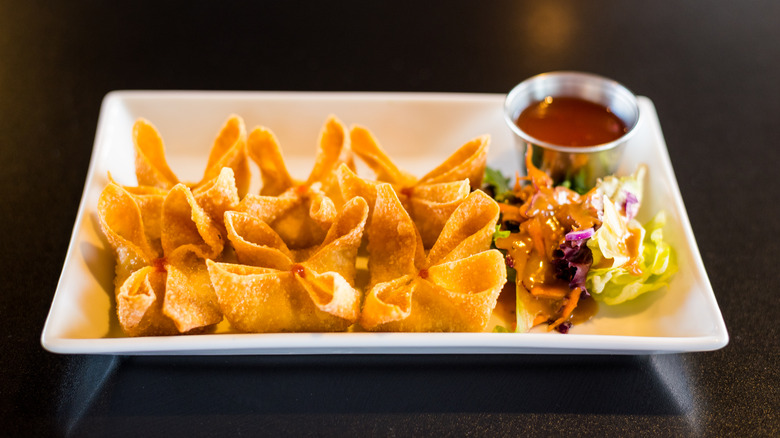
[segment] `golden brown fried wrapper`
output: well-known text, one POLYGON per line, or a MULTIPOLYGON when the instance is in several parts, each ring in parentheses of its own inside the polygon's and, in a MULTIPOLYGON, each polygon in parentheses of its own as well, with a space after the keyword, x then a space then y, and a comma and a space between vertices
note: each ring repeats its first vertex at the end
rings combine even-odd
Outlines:
POLYGON ((302 185, 311 186, 319 182, 321 191, 331 198, 340 206, 343 202, 334 171, 343 163, 354 170, 354 165, 346 129, 340 120, 331 114, 326 121, 319 134, 315 163, 311 172, 305 182, 294 179, 289 173, 285 164, 278 140, 270 129, 263 127, 258 127, 253 130, 248 139, 247 145, 249 157, 259 166, 263 183, 260 194, 266 196, 278 196, 296 186, 302 185))
MULTIPOLYGON (((192 191, 197 204, 212 218, 219 230, 221 235, 225 235, 225 229, 223 220, 224 212, 238 207, 239 199, 232 168, 224 167, 218 177, 197 188, 192 191)), ((170 191, 151 186, 143 186, 133 187, 123 186, 122 189, 133 198, 140 210, 145 234, 149 243, 159 254, 162 250, 161 243, 162 227, 161 223, 163 202, 170 191)), ((116 183, 109 173, 110 183, 116 183)))
POLYGON ((169 191, 163 204, 162 221, 162 234, 161 238, 163 251, 166 257, 172 257, 175 252, 187 250, 193 252, 199 257, 204 259, 217 257, 222 251, 224 245, 224 241, 213 220, 204 209, 199 206, 192 193, 185 185, 179 184, 169 191))
POLYGON ((472 189, 477 189, 481 188, 487 161, 487 156, 490 139, 489 135, 484 135, 471 140, 463 145, 440 165, 419 180, 418 184, 432 184, 446 182, 457 181, 467 178, 472 189))
POLYGON ((149 186, 131 187, 124 186, 123 189, 130 194, 138 206, 140 210, 144 231, 149 242, 160 252, 162 208, 163 203, 168 191, 154 187, 149 186))
POLYGON ((354 288, 355 263, 368 213, 368 206, 362 198, 354 198, 346 204, 319 246, 307 251, 291 251, 280 236, 265 222, 247 213, 235 212, 225 213, 229 238, 235 249, 239 264, 207 262, 211 280, 218 296, 221 310, 234 328, 247 332, 328 331, 343 331, 358 319, 360 308, 360 292, 354 288))
POLYGON ((442 163, 419 180, 396 166, 382 148, 369 130, 360 126, 353 126, 350 132, 352 149, 376 174, 377 182, 361 180, 353 173, 339 168, 338 175, 343 197, 348 200, 350 196, 361 196, 367 199, 371 207, 376 196, 375 187, 378 182, 386 182, 392 184, 402 204, 418 228, 425 248, 429 248, 434 244, 446 221, 471 190, 481 187, 485 166, 490 137, 486 135, 473 139, 462 146, 442 163))
POLYGON ((173 321, 179 333, 185 333, 210 326, 219 323, 222 319, 222 315, 215 292, 210 280, 204 259, 186 250, 180 249, 163 265, 167 273, 165 288, 165 297, 163 303, 163 314, 173 321))
POLYGON ((363 126, 354 125, 350 131, 351 144, 352 150, 375 172, 377 181, 391 183, 397 188, 404 188, 417 187, 424 184, 433 184, 459 181, 465 179, 469 180, 471 189, 477 189, 481 187, 487 160, 487 156, 490 140, 490 135, 484 135, 471 140, 464 144, 442 163, 419 180, 412 175, 398 168, 392 161, 369 130, 363 126))
POLYGON ((429 184, 421 183, 413 188, 408 189, 399 193, 399 198, 419 230, 425 248, 430 248, 437 240, 447 220, 469 194, 469 182, 466 178, 460 181, 429 184))
POLYGON ((228 230, 228 238, 234 247, 239 263, 285 270, 290 268, 291 264, 298 262, 305 262, 318 272, 335 271, 343 275, 351 284, 354 280, 356 255, 368 215, 368 206, 363 198, 354 198, 346 204, 322 239, 310 248, 290 249, 282 236, 273 229, 271 225, 254 215, 240 212, 226 212, 226 223, 228 230))
POLYGON ((132 133, 135 151, 135 162, 136 174, 139 186, 150 186, 165 189, 169 189, 179 183, 179 179, 170 168, 166 160, 164 142, 157 129, 148 121, 140 117, 134 124, 132 133))
POLYGON ((317 272, 335 271, 347 280, 349 284, 354 285, 356 270, 356 261, 358 249, 360 247, 369 212, 368 204, 361 198, 354 198, 346 203, 326 235, 322 243, 312 254, 307 256, 306 264, 317 272))
MULTIPOLYGON (((351 169, 345 165, 341 165, 336 172, 343 199, 350 199, 354 197, 361 197, 365 199, 368 204, 371 211, 373 211, 376 199, 376 187, 380 182, 360 177, 351 169)), ((370 224, 371 217, 368 219, 370 224)))
POLYGON ((339 275, 331 272, 318 274, 302 265, 294 265, 295 271, 280 271, 266 268, 215 262, 208 260, 207 264, 223 313, 233 327, 240 331, 257 333, 278 332, 326 332, 346 330, 358 317, 359 311, 360 294, 339 275))
MULTIPOLYGON (((448 218, 468 195, 470 191, 468 179, 462 181, 419 185, 408 187, 393 186, 399 199, 420 232, 424 248, 429 248, 434 244, 448 218)), ((348 199, 354 196, 359 196, 365 198, 373 209, 376 198, 376 187, 380 182, 364 179, 358 176, 344 165, 338 169, 338 175, 343 197, 348 199)))
POLYGON ((165 271, 156 269, 155 267, 147 266, 136 271, 125 281, 119 285, 116 292, 117 314, 122 329, 129 336, 150 336, 179 334, 173 321, 162 312, 167 276, 165 271))
POLYGON ((500 211, 498 204, 490 197, 480 190, 476 190, 470 194, 464 202, 450 216, 436 242, 428 254, 428 261, 430 265, 457 260, 478 253, 490 247, 500 211))
POLYGON ((216 257, 221 253, 224 243, 217 227, 209 215, 198 205, 189 189, 182 184, 175 185, 167 194, 161 208, 161 254, 150 244, 145 232, 141 208, 129 192, 111 181, 100 195, 98 210, 101 227, 117 258, 116 294, 118 318, 123 329, 129 336, 143 336, 185 333, 218 323, 222 317, 203 259, 216 257))
POLYGON ((279 235, 266 223, 251 214, 234 211, 230 211, 225 213, 225 222, 227 229, 227 236, 235 251, 239 264, 258 266, 281 270, 288 270, 295 259, 295 257, 279 235))
POLYGON ((345 127, 339 119, 332 115, 327 119, 320 132, 318 140, 318 145, 315 163, 305 184, 310 186, 318 182, 322 184, 323 190, 328 196, 337 201, 341 198, 335 173, 336 169, 343 164, 352 169, 355 168, 350 145, 350 140, 345 127))
MULTIPOLYGON (((225 123, 214 141, 203 177, 200 182, 188 185, 193 189, 206 185, 219 176, 223 167, 228 167, 232 169, 239 198, 247 192, 250 181, 249 165, 246 155, 246 131, 243 120, 239 116, 233 115, 225 123)), ((135 123, 133 129, 133 138, 136 156, 135 160, 136 174, 139 186, 150 186, 168 190, 180 182, 169 166, 166 159, 164 143, 157 129, 147 120, 140 118, 135 123)))
POLYGON ((368 267, 370 274, 370 287, 382 282, 388 281, 410 273, 415 273, 425 267, 425 254, 418 231, 401 204, 391 186, 387 184, 378 184, 377 189, 377 199, 372 216, 372 224, 367 230, 369 258, 368 267))
POLYGON ((506 270, 503 257, 498 251, 490 250, 457 261, 436 265, 415 275, 406 275, 388 282, 380 283, 370 290, 366 296, 359 324, 370 331, 434 332, 479 332, 485 330, 506 278, 506 270))
POLYGON ((216 178, 212 179, 192 190, 192 192, 196 201, 216 223, 223 235, 225 230, 224 223, 224 213, 230 210, 234 210, 238 207, 241 196, 237 187, 233 169, 229 167, 223 167, 216 178))
POLYGON ((219 177, 224 168, 230 168, 233 173, 234 182, 239 198, 243 198, 248 190, 251 178, 246 147, 247 138, 246 129, 243 119, 236 115, 231 115, 225 123, 218 134, 211 149, 203 179, 194 187, 200 187, 208 184, 219 177))
POLYGON ((363 328, 373 331, 481 331, 485 329, 506 279, 506 269, 503 257, 497 250, 489 250, 490 239, 499 215, 498 205, 481 191, 473 191, 447 221, 440 236, 427 256, 423 252, 421 239, 416 228, 392 188, 386 184, 377 185, 377 198, 371 226, 368 230, 370 283, 370 289, 366 295, 359 322, 363 328))
POLYGON ((295 185, 296 181, 292 178, 287 169, 280 149, 278 140, 271 130, 261 126, 254 129, 250 134, 247 141, 247 149, 249 157, 258 165, 261 173, 262 183, 260 194, 266 196, 277 196, 295 185))
POLYGON ((161 256, 161 251, 156 251, 150 243, 145 232, 141 209, 131 194, 115 183, 110 182, 100 194, 98 202, 98 215, 100 226, 115 254, 117 275, 115 281, 117 285, 125 281, 131 273, 151 264, 153 260, 161 256))
POLYGON ((359 157, 374 171, 377 181, 390 183, 403 187, 407 187, 414 186, 417 182, 417 178, 413 175, 400 169, 395 165, 376 139, 371 131, 364 127, 357 125, 353 125, 350 130, 351 147, 355 154, 359 157))
POLYGON ((250 214, 262 221, 268 223, 271 227, 291 249, 298 250, 315 246, 322 242, 328 230, 336 219, 337 213, 336 207, 332 200, 319 189, 319 183, 312 186, 299 186, 288 189, 279 196, 266 196, 249 194, 241 201, 236 210, 250 214))

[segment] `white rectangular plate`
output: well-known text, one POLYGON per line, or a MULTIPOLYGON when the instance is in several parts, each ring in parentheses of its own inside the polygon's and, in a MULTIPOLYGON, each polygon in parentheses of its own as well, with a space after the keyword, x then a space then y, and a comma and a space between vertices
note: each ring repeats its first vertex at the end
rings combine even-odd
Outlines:
MULTIPOLYGON (((649 165, 649 177, 640 220, 647 220, 662 208, 669 214, 665 234, 677 252, 680 270, 668 288, 646 294, 627 304, 611 307, 602 305, 592 321, 573 327, 569 334, 547 333, 344 333, 236 334, 223 322, 213 334, 168 337, 127 338, 121 333, 113 306, 114 258, 98 227, 96 207, 99 194, 106 184, 108 171, 122 185, 136 185, 131 131, 134 121, 142 116, 156 125, 165 140, 168 162, 182 180, 197 181, 203 173, 214 136, 230 114, 242 115, 249 130, 261 124, 275 131, 292 174, 304 179, 312 167, 318 132, 329 114, 335 114, 347 125, 355 123, 369 127, 400 167, 420 176, 441 162, 467 140, 485 133, 492 135, 488 164, 512 176, 519 167, 520 157, 502 117, 503 94, 237 92, 158 92, 122 91, 109 93, 103 101, 88 175, 62 273, 40 341, 48 351, 72 354, 337 354, 360 353, 538 353, 637 354, 716 350, 728 344, 728 334, 698 251, 652 102, 640 96, 641 121, 618 173, 630 173, 639 162, 649 165)), ((252 190, 258 190, 259 173, 254 167, 252 190)))

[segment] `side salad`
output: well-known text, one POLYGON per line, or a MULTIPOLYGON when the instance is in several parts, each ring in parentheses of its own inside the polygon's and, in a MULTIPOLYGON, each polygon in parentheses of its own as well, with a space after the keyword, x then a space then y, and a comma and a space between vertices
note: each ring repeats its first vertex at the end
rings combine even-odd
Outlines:
POLYGON ((547 325, 547 330, 567 333, 572 325, 586 321, 595 314, 599 304, 616 305, 667 285, 678 268, 673 248, 663 239, 664 211, 657 213, 653 219, 642 226, 636 219, 642 200, 644 179, 647 171, 646 166, 640 165, 633 174, 621 177, 609 176, 601 179, 593 189, 581 194, 563 185, 554 186, 551 177, 532 165, 530 150, 525 157, 528 176, 516 177, 514 186, 510 186, 510 180, 499 172, 488 168, 485 175, 485 190, 500 204, 501 216, 493 237, 493 245, 505 255, 509 281, 516 284, 516 322, 513 327, 497 327, 496 331, 525 332, 536 326, 547 325))

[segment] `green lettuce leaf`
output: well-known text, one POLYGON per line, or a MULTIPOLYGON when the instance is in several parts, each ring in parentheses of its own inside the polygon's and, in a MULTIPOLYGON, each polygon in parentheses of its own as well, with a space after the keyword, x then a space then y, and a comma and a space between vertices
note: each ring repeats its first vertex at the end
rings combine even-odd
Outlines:
POLYGON ((637 220, 627 220, 608 197, 604 197, 602 223, 587 244, 593 254, 593 266, 602 266, 605 259, 612 261, 610 268, 616 268, 623 265, 629 261, 632 255, 625 240, 632 235, 638 235, 641 243, 638 252, 642 252, 642 246, 645 239, 645 230, 637 220))
POLYGON ((495 333, 510 333, 510 329, 509 331, 506 327, 500 325, 496 325, 493 330, 492 332, 495 333))
MULTIPOLYGON (((619 304, 635 298, 647 292, 659 289, 668 285, 672 277, 678 268, 674 252, 670 245, 664 241, 662 229, 665 223, 665 215, 663 211, 657 214, 655 218, 645 225, 645 234, 642 251, 638 261, 638 266, 643 274, 635 275, 622 266, 602 268, 591 268, 587 277, 586 284, 590 293, 597 299, 609 305, 619 304)), ((594 262, 598 256, 603 257, 596 241, 587 243, 594 254, 594 262)))
POLYGON ((608 176, 599 181, 597 185, 599 191, 613 202, 624 216, 628 216, 624 210, 627 198, 630 193, 636 200, 638 204, 634 207, 638 210, 643 198, 644 180, 647 173, 647 169, 646 165, 639 165, 633 174, 620 177, 608 176))
POLYGON ((505 238, 509 237, 511 233, 509 230, 501 230, 501 225, 499 224, 498 223, 495 227, 494 233, 492 237, 492 241, 495 242, 496 239, 505 238))
POLYGON ((512 193, 512 189, 510 186, 510 178, 506 177, 499 171, 490 167, 486 167, 484 175, 483 183, 492 190, 491 196, 498 202, 504 202, 512 193))
MULTIPOLYGON (((496 249, 506 258, 508 254, 508 251, 504 249, 498 248, 495 243, 496 239, 505 238, 510 236, 511 232, 507 230, 501 230, 501 225, 497 223, 494 233, 492 237, 491 245, 491 249, 496 249)), ((507 273, 507 281, 511 282, 515 282, 516 278, 516 271, 512 266, 506 265, 507 273)))
POLYGON ((522 283, 516 283, 516 306, 515 310, 516 316, 516 327, 515 332, 520 333, 528 332, 532 327, 536 315, 530 313, 523 303, 523 301, 520 296, 521 293, 528 293, 522 283))

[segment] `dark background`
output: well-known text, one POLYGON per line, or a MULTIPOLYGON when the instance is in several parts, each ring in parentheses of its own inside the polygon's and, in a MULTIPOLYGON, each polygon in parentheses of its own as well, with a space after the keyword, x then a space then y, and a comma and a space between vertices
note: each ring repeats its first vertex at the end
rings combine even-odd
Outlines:
POLYGON ((778 168, 780 157, 780 1, 683 1, 560 1, 320 2, 274 1, 242 2, 0 2, 0 309, 0 435, 219 436, 293 435, 357 436, 568 435, 641 435, 778 436, 780 388, 778 325, 778 168), (714 352, 653 356, 325 356, 303 357, 149 357, 61 356, 45 352, 38 342, 62 266, 87 171, 101 100, 108 91, 119 89, 508 92, 518 81, 538 73, 566 68, 608 75, 654 101, 697 242, 731 337, 729 346, 714 352))

